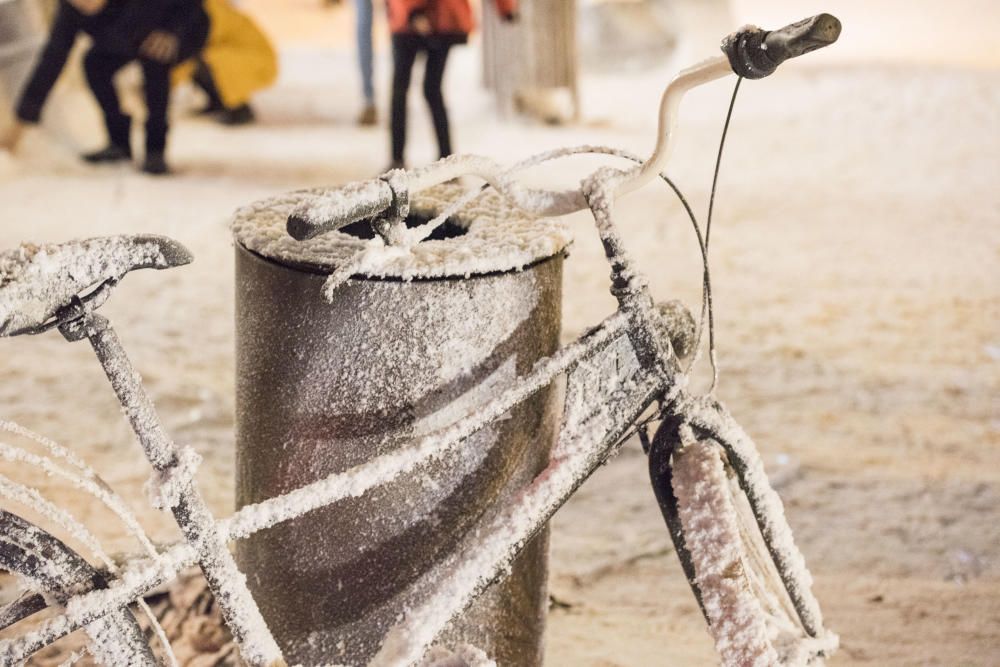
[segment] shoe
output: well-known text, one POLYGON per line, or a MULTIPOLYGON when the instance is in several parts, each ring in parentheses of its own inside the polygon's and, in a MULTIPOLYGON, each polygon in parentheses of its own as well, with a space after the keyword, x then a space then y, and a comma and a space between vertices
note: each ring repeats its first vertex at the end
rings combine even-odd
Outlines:
POLYGON ((356 119, 356 124, 360 126, 372 126, 376 125, 378 121, 376 108, 374 104, 367 104, 356 119))
POLYGON ((165 175, 171 172, 165 160, 164 152, 150 152, 146 157, 142 166, 142 171, 151 175, 165 175))
POLYGON ((130 149, 126 147, 111 144, 103 149, 82 155, 82 159, 87 162, 93 164, 103 164, 127 161, 132 160, 132 154, 130 149))
POLYGON ((251 107, 247 104, 243 104, 239 106, 231 109, 226 109, 218 114, 218 120, 221 124, 232 126, 249 124, 255 121, 255 115, 251 107))
POLYGON ((195 110, 194 114, 197 116, 213 116, 227 110, 223 105, 219 104, 208 103, 202 108, 195 110))

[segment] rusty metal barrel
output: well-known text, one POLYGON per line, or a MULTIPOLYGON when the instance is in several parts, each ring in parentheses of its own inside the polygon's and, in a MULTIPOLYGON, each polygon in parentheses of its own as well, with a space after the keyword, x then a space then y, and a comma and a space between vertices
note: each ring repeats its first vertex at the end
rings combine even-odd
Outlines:
MULTIPOLYGON (((474 411, 558 348, 563 253, 570 236, 561 223, 531 219, 488 193, 465 207, 434 234, 408 251, 378 254, 326 300, 322 288, 326 277, 360 250, 375 244, 365 223, 306 242, 292 241, 283 228, 289 211, 309 193, 293 193, 239 210, 233 226, 236 244, 237 503, 241 508, 383 456, 474 411)), ((559 421, 556 389, 547 388, 466 439, 454 455, 436 458, 390 483, 265 530, 237 544, 237 560, 289 663, 363 665, 376 653, 385 634, 409 608, 429 594, 422 577, 466 537, 486 511, 505 501, 546 466, 559 421)), ((510 571, 447 628, 438 642, 445 646, 474 645, 502 665, 540 665, 546 604, 547 534, 540 534, 526 547, 510 571)), ((456 188, 444 185, 413 201, 409 225, 428 220, 459 194, 456 188)))

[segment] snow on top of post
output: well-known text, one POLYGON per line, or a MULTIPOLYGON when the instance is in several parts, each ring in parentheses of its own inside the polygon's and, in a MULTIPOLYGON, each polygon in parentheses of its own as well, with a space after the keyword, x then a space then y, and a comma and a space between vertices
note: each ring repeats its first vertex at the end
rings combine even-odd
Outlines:
MULTIPOLYGON (((451 238, 423 240, 408 247, 386 247, 380 238, 363 239, 341 231, 334 231, 306 241, 297 241, 287 234, 286 225, 289 214, 309 198, 322 194, 322 189, 294 192, 260 201, 238 210, 232 224, 234 239, 245 248, 270 260, 331 272, 354 261, 364 252, 364 261, 357 264, 356 276, 405 279, 463 277, 518 270, 562 252, 573 241, 568 227, 561 221, 541 220, 515 208, 494 191, 488 190, 461 208, 453 219, 465 232, 451 238)), ((411 202, 411 215, 430 219, 467 191, 459 184, 444 184, 416 194, 411 202)))

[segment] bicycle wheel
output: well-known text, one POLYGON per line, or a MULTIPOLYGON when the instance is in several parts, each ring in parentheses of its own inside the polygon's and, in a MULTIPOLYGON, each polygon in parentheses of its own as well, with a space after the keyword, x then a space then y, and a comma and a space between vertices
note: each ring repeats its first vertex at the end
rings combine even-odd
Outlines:
MULTIPOLYGON (((48 607, 50 601, 63 606, 73 595, 108 586, 105 576, 67 545, 36 525, 10 512, 0 509, 0 569, 19 575, 29 583, 29 591, 0 610, 0 629, 10 626, 48 607)), ((90 651, 98 663, 112 667, 155 667, 157 663, 141 629, 130 611, 122 609, 111 612, 86 627, 90 651)), ((29 642, 31 652, 40 649, 45 643, 29 642)), ((8 654, 0 650, 0 662, 7 665, 8 654)), ((9 644, 4 650, 17 650, 9 644)))
POLYGON ((700 440, 679 448, 665 445, 662 438, 649 454, 655 489, 687 576, 704 614, 723 665, 820 665, 823 657, 836 647, 836 636, 821 630, 815 638, 807 631, 778 571, 749 502, 721 446, 712 440, 700 440))

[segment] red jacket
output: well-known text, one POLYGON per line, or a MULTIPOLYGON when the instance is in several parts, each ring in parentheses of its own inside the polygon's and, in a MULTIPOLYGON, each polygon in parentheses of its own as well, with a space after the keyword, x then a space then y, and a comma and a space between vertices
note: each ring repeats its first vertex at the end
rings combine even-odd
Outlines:
MULTIPOLYGON (((387 0, 390 30, 393 34, 412 33, 410 19, 415 14, 423 13, 430 20, 433 35, 456 37, 463 42, 475 27, 475 20, 469 0, 387 0)), ((509 15, 516 12, 517 0, 495 0, 498 12, 502 15, 509 15)))

